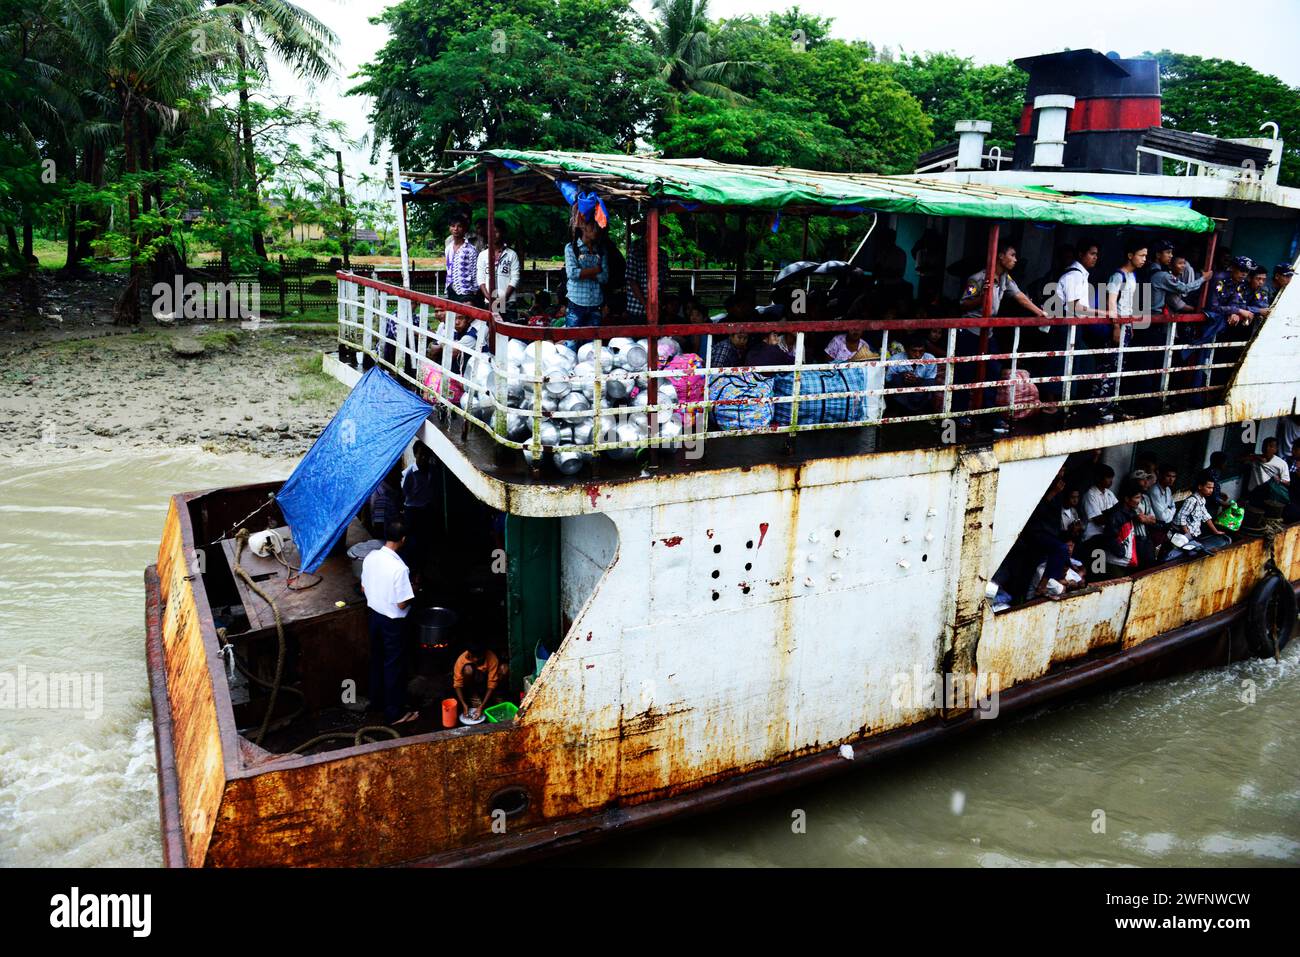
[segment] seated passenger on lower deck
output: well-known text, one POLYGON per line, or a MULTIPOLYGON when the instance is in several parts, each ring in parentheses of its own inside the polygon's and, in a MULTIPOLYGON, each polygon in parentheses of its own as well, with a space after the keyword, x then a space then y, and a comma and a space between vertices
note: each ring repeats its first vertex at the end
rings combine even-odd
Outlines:
MULTIPOLYGON (((1219 528, 1211 518, 1207 505, 1214 495, 1215 477, 1209 470, 1203 470, 1196 475, 1196 484, 1191 493, 1180 503, 1170 528, 1209 548, 1219 548, 1232 543, 1232 539, 1219 528)), ((1176 557, 1181 553, 1171 548, 1170 557, 1176 557)))
MULTIPOLYGON (((922 387, 935 384, 938 366, 934 361, 934 355, 927 351, 928 337, 922 332, 916 332, 907 338, 902 356, 891 354, 890 359, 907 358, 908 362, 888 366, 886 370, 886 383, 889 388, 922 387)), ((900 408, 904 414, 923 414, 935 411, 941 403, 942 393, 935 391, 890 394, 887 398, 888 404, 900 408)))
POLYGON ((498 688, 508 675, 508 665, 501 663, 495 654, 480 642, 472 642, 457 659, 453 668, 453 688, 464 714, 471 719, 476 719, 490 706, 498 688))
POLYGON ((1142 564, 1139 556, 1137 530, 1139 523, 1137 510, 1143 493, 1142 484, 1132 478, 1124 480, 1118 496, 1118 501, 1089 524, 1090 529, 1094 524, 1100 528, 1100 533, 1084 546, 1089 557, 1095 557, 1099 551, 1104 557, 1105 570, 1102 577, 1123 576, 1139 570, 1142 564))
POLYGON ((1248 501, 1254 506, 1264 508, 1273 503, 1280 508, 1290 504, 1290 471, 1288 463, 1278 455, 1278 439, 1270 436, 1263 440, 1260 453, 1243 456, 1243 461, 1249 464, 1247 480, 1248 501))

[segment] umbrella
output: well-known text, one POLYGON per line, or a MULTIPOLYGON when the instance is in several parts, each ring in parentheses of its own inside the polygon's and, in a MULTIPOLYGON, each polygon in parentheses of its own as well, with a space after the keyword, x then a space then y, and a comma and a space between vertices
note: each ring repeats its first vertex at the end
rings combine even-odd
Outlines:
POLYGON ((791 280, 803 277, 808 274, 819 270, 822 264, 811 261, 796 261, 781 269, 774 281, 774 285, 779 285, 791 280))

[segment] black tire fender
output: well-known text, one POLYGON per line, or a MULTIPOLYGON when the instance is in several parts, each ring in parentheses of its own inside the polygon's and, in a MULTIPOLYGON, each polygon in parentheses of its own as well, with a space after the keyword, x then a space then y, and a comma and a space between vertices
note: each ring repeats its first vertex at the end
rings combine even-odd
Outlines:
POLYGON ((1248 612, 1246 638, 1252 654, 1260 658, 1272 657, 1286 647, 1296 629, 1297 605, 1295 593, 1289 581, 1278 570, 1272 570, 1256 584, 1248 600, 1248 612))

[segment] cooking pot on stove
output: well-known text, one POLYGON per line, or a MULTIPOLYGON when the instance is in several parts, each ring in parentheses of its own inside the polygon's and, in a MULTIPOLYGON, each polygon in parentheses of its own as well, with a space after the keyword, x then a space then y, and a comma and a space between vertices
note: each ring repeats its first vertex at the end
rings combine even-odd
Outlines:
POLYGON ((416 626, 418 642, 422 648, 434 649, 447 647, 450 643, 452 630, 456 625, 459 617, 455 611, 444 607, 429 607, 418 612, 416 626))

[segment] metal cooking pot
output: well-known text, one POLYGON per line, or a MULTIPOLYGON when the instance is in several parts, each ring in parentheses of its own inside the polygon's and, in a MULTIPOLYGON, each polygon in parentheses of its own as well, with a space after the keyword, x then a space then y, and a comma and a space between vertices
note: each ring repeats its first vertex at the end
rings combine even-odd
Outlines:
POLYGON ((444 607, 431 607, 420 612, 417 621, 417 635, 420 646, 427 649, 447 647, 451 639, 451 632, 458 622, 458 614, 452 610, 444 607))

